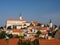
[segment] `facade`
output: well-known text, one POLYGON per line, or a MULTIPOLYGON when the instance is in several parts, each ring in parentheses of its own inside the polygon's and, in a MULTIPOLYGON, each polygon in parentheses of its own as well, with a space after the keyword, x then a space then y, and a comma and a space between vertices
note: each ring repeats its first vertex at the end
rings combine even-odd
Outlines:
POLYGON ((10 25, 11 27, 12 28, 17 28, 18 29, 26 27, 30 25, 30 23, 27 23, 26 20, 24 20, 20 15, 19 19, 7 19, 6 26, 7 29, 10 25))
POLYGON ((12 31, 12 35, 24 36, 22 35, 24 35, 23 30, 19 29, 13 29, 12 31))

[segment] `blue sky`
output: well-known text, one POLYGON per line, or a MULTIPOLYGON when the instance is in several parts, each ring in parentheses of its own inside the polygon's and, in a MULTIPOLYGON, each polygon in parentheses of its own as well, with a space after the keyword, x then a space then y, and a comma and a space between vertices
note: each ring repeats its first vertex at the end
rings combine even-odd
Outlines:
POLYGON ((49 19, 52 19, 53 24, 60 25, 60 19, 59 21, 60 17, 60 0, 0 0, 0 26, 4 26, 6 23, 6 19, 11 18, 19 18, 20 13, 24 19, 28 21, 34 21, 32 20, 36 21, 35 20, 42 23, 46 23, 46 25, 49 21, 49 19))

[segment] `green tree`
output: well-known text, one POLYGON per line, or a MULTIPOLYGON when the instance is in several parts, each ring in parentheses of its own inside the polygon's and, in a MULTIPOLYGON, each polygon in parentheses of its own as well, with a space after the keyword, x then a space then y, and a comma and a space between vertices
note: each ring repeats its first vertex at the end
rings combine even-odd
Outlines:
POLYGON ((13 35, 11 34, 6 35, 10 38, 13 38, 13 35))
POLYGON ((8 26, 7 29, 12 29, 11 26, 8 26))
POLYGON ((23 45, 23 43, 21 39, 19 39, 18 44, 19 45, 23 45))
POLYGON ((4 29, 1 25, 0 29, 4 29))
POLYGON ((0 34, 0 39, 6 38, 5 37, 6 34, 5 31, 2 31, 0 34))
POLYGON ((31 41, 30 40, 26 42, 26 45, 31 45, 31 41))
POLYGON ((31 26, 33 26, 32 22, 30 25, 31 26))
POLYGON ((37 26, 41 26, 40 22, 39 24, 38 22, 37 26))
POLYGON ((39 45, 39 39, 35 39, 32 43, 34 45, 39 45))
POLYGON ((37 31, 36 35, 37 33, 37 36, 38 38, 41 33, 41 31, 37 31))

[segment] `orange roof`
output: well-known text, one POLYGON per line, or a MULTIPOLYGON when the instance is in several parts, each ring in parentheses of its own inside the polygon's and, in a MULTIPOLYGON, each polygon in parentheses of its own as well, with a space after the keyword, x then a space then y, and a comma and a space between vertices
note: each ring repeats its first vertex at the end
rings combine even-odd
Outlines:
POLYGON ((42 27, 38 28, 38 30, 48 30, 48 28, 46 27, 42 27))
POLYGON ((16 32, 23 32, 23 30, 19 29, 14 29, 11 31, 16 32))
POLYGON ((36 21, 34 21, 31 23, 37 25, 39 23, 36 21))
POLYGON ((37 38, 31 38, 31 41, 33 41, 37 38))
POLYGON ((37 33, 29 32, 27 33, 30 34, 35 34, 37 33))
POLYGON ((30 26, 32 27, 28 27, 28 29, 36 29, 36 26, 30 26))
POLYGON ((5 39, 0 39, 0 45, 8 45, 8 44, 5 39))
POLYGON ((48 34, 47 30, 46 32, 42 32, 42 34, 48 34))

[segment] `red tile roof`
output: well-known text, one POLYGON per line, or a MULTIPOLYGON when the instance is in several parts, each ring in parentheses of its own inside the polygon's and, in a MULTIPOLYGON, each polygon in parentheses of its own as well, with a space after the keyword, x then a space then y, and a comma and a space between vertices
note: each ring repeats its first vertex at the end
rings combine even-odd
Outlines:
POLYGON ((47 30, 46 32, 42 32, 42 34, 48 34, 47 30))
POLYGON ((48 28, 46 27, 42 27, 38 28, 38 30, 48 30, 48 28))
POLYGON ((37 25, 39 23, 36 21, 34 21, 31 23, 37 25))
POLYGON ((35 34, 37 33, 29 32, 27 33, 30 34, 35 34))
POLYGON ((36 26, 30 26, 32 27, 28 27, 28 29, 36 29, 36 26))
POLYGON ((16 32, 23 32, 23 30, 19 29, 14 29, 11 31, 16 32))
POLYGON ((0 39, 0 45, 8 45, 8 41, 4 39, 0 39))

